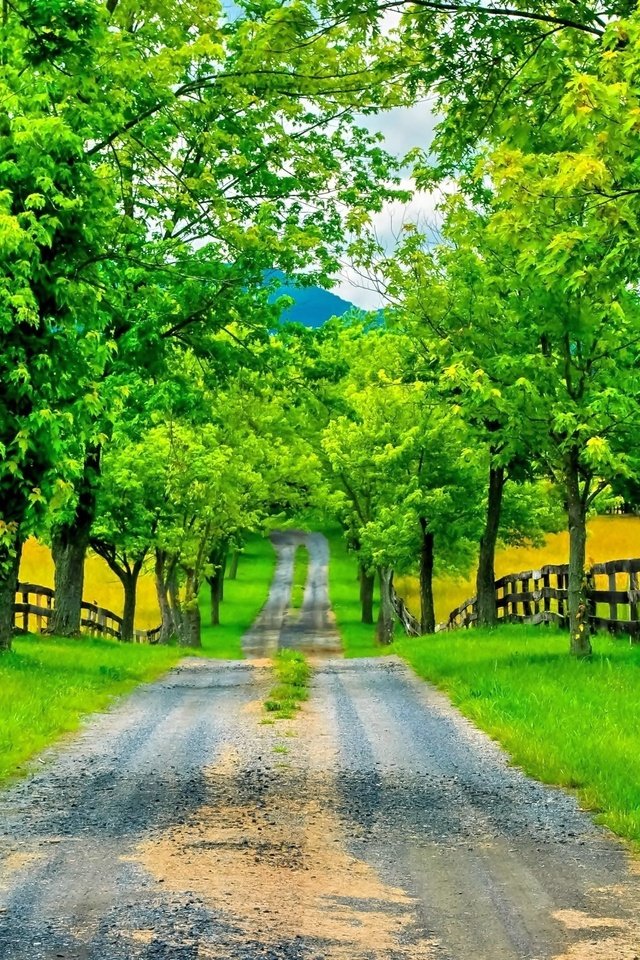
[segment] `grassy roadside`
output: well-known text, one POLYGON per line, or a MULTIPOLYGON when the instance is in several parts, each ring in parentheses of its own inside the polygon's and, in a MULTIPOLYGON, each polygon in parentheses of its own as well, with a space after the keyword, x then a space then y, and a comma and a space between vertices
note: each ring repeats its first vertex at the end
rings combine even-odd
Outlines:
POLYGON ((296 548, 294 559, 294 566, 291 597, 290 604, 290 608, 294 610, 298 610, 302 607, 308 572, 309 562, 309 555, 307 547, 302 544, 296 548))
POLYGON ((594 639, 595 654, 591 662, 574 661, 568 654, 568 634, 534 627, 506 626, 494 631, 479 630, 397 642, 392 648, 411 664, 419 676, 435 683, 449 695, 456 707, 504 746, 516 764, 540 781, 576 790, 581 804, 617 834, 640 845, 640 730, 638 726, 638 704, 640 700, 640 648, 602 634, 594 639))
POLYGON ((264 705, 266 711, 275 719, 290 719, 300 707, 302 702, 308 698, 308 688, 311 671, 308 661, 301 652, 287 649, 280 649, 273 659, 273 668, 276 680, 276 684, 270 691, 264 705))
POLYGON ((210 623, 209 586, 206 582, 200 591, 199 602, 202 620, 202 651, 197 651, 202 656, 224 659, 242 659, 241 638, 255 620, 266 601, 275 566, 275 554, 271 542, 265 537, 256 536, 249 539, 239 561, 237 579, 224 581, 224 599, 220 609, 221 625, 213 627, 210 623))
MULTIPOLYGON (((0 657, 0 782, 15 774, 25 762, 66 733, 77 729, 86 715, 106 708, 115 697, 129 692, 139 684, 155 680, 184 656, 197 653, 187 649, 119 643, 115 641, 88 638, 72 639, 27 636, 16 638, 12 652, 0 657)), ((269 540, 257 537, 250 540, 240 560, 237 580, 225 583, 225 598, 221 609, 222 625, 215 628, 208 626, 208 590, 203 590, 200 600, 203 617, 203 648, 199 655, 217 658, 242 658, 240 639, 254 620, 266 599, 275 563, 275 555, 269 540)))
POLYGON ((115 697, 128 692, 138 684, 154 680, 177 662, 181 655, 178 648, 120 644, 115 641, 92 639, 78 640, 27 636, 15 639, 12 652, 0 657, 0 782, 17 772, 22 764, 61 735, 77 729, 86 714, 104 709, 115 697))
MULTIPOLYGON (((329 542, 330 551, 329 572, 329 587, 330 599, 336 618, 337 626, 342 638, 345 658, 379 656, 388 652, 388 648, 379 645, 375 639, 375 626, 361 623, 357 561, 353 554, 349 553, 340 529, 324 529, 323 531, 329 542)), ((377 604, 377 588, 374 598, 374 609, 377 604)), ((378 615, 375 608, 374 615, 378 615)))

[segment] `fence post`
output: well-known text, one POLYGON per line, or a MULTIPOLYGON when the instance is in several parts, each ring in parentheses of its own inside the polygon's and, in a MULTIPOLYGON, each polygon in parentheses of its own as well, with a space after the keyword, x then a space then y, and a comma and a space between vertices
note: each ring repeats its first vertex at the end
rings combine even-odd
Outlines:
MULTIPOLYGON (((615 621, 618 617, 618 605, 616 599, 609 602, 609 618, 615 621)), ((609 591, 616 592, 616 573, 614 571, 608 573, 608 579, 609 591)))
MULTIPOLYGON (((543 588, 545 592, 543 599, 543 609, 545 613, 551 613, 551 599, 548 592, 551 588, 550 581, 550 575, 548 571, 543 574, 543 588)), ((549 623, 549 620, 545 621, 549 623)))
POLYGON ((638 621, 639 617, 638 612, 638 603, 635 595, 638 589, 637 574, 634 570, 629 573, 629 585, 630 601, 629 605, 630 609, 630 621, 638 621))
POLYGON ((565 601, 563 596, 561 595, 564 590, 564 575, 561 573, 556 573, 556 587, 558 594, 558 614, 561 621, 565 615, 565 601))
MULTIPOLYGON (((42 615, 39 611, 36 615, 36 629, 39 635, 42 633, 42 615)), ((40 608, 43 595, 37 592, 36 592, 35 596, 36 602, 37 607, 40 608)))
POLYGON ((25 632, 28 632, 29 626, 29 590, 22 590, 22 603, 26 605, 26 607, 23 613, 23 628, 25 632))
POLYGON ((594 595, 595 585, 594 573, 590 570, 586 572, 585 577, 586 584, 585 589, 587 601, 588 613, 588 617, 591 619, 595 619, 597 615, 597 607, 594 595))
POLYGON ((531 617, 531 602, 528 595, 530 594, 530 587, 531 579, 528 577, 522 581, 523 599, 522 603, 523 609, 523 617, 531 617))

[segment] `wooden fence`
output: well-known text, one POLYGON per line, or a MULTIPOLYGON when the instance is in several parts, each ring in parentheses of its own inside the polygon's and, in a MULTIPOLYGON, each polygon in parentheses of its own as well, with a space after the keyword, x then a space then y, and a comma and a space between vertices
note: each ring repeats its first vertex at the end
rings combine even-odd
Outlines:
MULTIPOLYGON (((23 582, 18 582, 14 607, 15 625, 21 632, 48 633, 50 619, 53 615, 55 604, 55 593, 53 589, 41 585, 23 582)), ((96 604, 82 601, 81 608, 81 626, 90 636, 106 636, 121 640, 123 619, 113 612, 96 604)), ((134 630, 134 642, 158 643, 161 627, 150 630, 134 630)))
POLYGON ((604 514, 613 515, 632 515, 636 516, 640 514, 640 506, 623 502, 609 507, 604 510, 604 514))
POLYGON ((416 637, 421 635, 420 623, 416 617, 410 612, 404 600, 394 590, 392 596, 392 601, 395 613, 406 635, 416 637))
MULTIPOLYGON (((543 566, 539 569, 504 576, 495 581, 497 615, 500 621, 532 624, 555 623, 564 628, 568 628, 568 564, 543 566)), ((640 559, 627 559, 595 564, 586 574, 590 624, 593 628, 640 637, 640 591, 639 587, 640 559)), ((452 611, 445 626, 447 630, 472 626, 477 618, 475 596, 452 611)))

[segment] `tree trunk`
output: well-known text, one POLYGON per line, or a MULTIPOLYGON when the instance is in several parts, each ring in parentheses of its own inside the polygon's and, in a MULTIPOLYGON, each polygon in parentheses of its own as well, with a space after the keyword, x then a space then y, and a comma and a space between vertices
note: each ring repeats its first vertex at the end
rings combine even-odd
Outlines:
POLYGON ((108 541, 92 538, 91 545, 97 554, 102 557, 121 582, 123 589, 124 600, 120 640, 124 642, 130 642, 134 640, 135 626, 135 615, 138 579, 147 553, 147 548, 143 549, 132 563, 124 550, 120 556, 117 551, 108 541))
POLYGON ((495 584, 495 553, 500 521, 505 480, 505 468, 490 466, 485 527, 479 544, 479 558, 476 581, 477 607, 477 617, 476 626, 494 627, 497 622, 497 614, 495 584))
POLYGON ((218 626, 220 623, 220 604, 223 598, 222 596, 223 570, 217 570, 212 576, 207 578, 210 588, 210 617, 212 626, 218 626))
POLYGON ((179 594, 179 589, 177 577, 177 563, 173 562, 167 576, 167 588, 171 609, 172 619, 175 636, 180 644, 183 633, 183 627, 184 613, 179 594))
POLYGON ((359 564, 360 599, 361 605, 361 622, 364 624, 374 624, 373 608, 374 598, 375 574, 370 573, 363 564, 359 564))
POLYGON ((186 572, 185 599, 182 608, 182 616, 179 634, 179 644, 186 647, 201 648, 201 616, 198 601, 199 583, 193 570, 189 568, 186 572))
POLYGON ((240 551, 238 550, 232 551, 229 569, 227 576, 229 580, 235 581, 237 577, 240 555, 240 551))
POLYGON ((580 490, 579 452, 574 448, 567 456, 566 467, 566 493, 568 513, 569 543, 568 608, 569 612, 570 648, 572 655, 587 659, 592 653, 590 637, 589 611, 585 570, 586 548, 586 504, 580 490))
POLYGON ((22 548, 22 541, 17 533, 13 541, 14 542, 0 548, 0 653, 10 650, 14 631, 14 608, 22 548))
POLYGON ((379 567, 378 572, 380 588, 380 601, 379 614, 376 631, 376 639, 383 644, 390 644, 394 639, 395 614, 392 597, 393 581, 393 570, 388 567, 379 567))
POLYGON ((83 597, 84 577, 84 565, 89 542, 91 523, 74 521, 55 532, 52 538, 52 555, 55 567, 54 578, 55 596, 53 614, 50 620, 50 632, 60 636, 72 636, 80 634, 81 622, 81 605, 83 597))
POLYGON ((436 625, 433 586, 434 552, 434 534, 427 529, 427 520, 420 518, 421 532, 420 579, 420 603, 421 613, 420 628, 422 634, 434 634, 436 625))
POLYGON ((210 618, 212 627, 220 625, 220 605, 223 601, 224 597, 224 582, 227 565, 228 549, 227 545, 219 543, 209 551, 209 563, 213 568, 213 573, 205 578, 210 586, 210 618))
POLYGON ((179 641, 180 645, 184 647, 195 648, 201 648, 201 617, 198 603, 186 605, 183 614, 183 623, 179 641))
POLYGON ((84 567, 96 505, 96 483, 100 467, 100 448, 92 448, 86 455, 83 474, 78 491, 78 501, 73 519, 54 529, 52 536, 52 555, 55 567, 54 578, 55 601, 53 615, 50 621, 50 632, 60 636, 73 636, 79 634, 81 625, 81 605, 83 597, 84 567))
POLYGON ((130 642, 134 640, 135 620, 135 615, 137 595, 137 587, 140 568, 136 563, 129 574, 128 572, 121 576, 124 594, 124 601, 122 631, 121 640, 124 642, 130 642))
POLYGON ((156 591, 161 618, 161 630, 159 640, 159 644, 166 644, 174 637, 176 633, 172 610, 169 600, 166 565, 167 558, 165 552, 160 550, 156 549, 154 570, 156 591))
POLYGON ((228 555, 226 549, 220 563, 218 590, 218 600, 220 604, 224 601, 224 589, 228 555))

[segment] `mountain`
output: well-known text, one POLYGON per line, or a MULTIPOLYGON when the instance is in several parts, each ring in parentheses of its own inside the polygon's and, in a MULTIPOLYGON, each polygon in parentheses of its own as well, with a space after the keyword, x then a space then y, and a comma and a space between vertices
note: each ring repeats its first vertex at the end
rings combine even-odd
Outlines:
POLYGON ((294 300, 293 305, 285 309, 282 314, 283 321, 300 323, 308 327, 316 328, 322 326, 331 316, 341 316, 351 310, 357 309, 354 304, 324 289, 317 287, 303 287, 296 284, 278 271, 271 271, 268 277, 269 281, 276 277, 280 282, 280 287, 270 296, 271 303, 284 295, 294 300))

